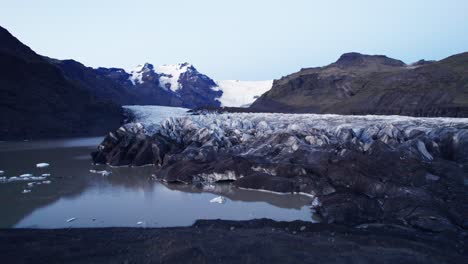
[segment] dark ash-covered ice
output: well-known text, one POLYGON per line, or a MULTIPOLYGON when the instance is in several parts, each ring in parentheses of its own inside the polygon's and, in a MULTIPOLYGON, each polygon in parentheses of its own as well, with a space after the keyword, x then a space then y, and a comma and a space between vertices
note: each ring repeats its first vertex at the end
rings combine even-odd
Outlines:
POLYGON ((196 184, 231 181, 238 187, 279 192, 298 192, 314 196, 313 207, 324 221, 354 225, 374 222, 405 225, 432 231, 454 230, 468 227, 467 208, 468 201, 464 181, 468 174, 468 119, 446 118, 416 118, 396 116, 342 116, 336 115, 232 113, 196 115, 167 119, 155 127, 149 114, 141 118, 136 115, 136 123, 127 124, 115 132, 110 133, 92 155, 95 163, 106 163, 114 166, 155 164, 155 175, 163 181, 196 184), (144 127, 152 127, 151 131, 146 131, 144 127))

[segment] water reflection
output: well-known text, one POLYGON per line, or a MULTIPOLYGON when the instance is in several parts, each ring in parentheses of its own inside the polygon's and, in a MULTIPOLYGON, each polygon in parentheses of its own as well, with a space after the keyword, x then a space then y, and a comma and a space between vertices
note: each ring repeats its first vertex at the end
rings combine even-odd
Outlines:
POLYGON ((39 227, 43 228, 76 227, 135 226, 137 222, 142 222, 140 226, 171 226, 190 225, 197 219, 221 219, 242 220, 265 217, 280 220, 299 220, 311 221, 311 213, 307 206, 310 202, 310 197, 299 195, 282 195, 238 189, 228 184, 221 184, 199 187, 188 185, 167 185, 153 180, 151 174, 155 172, 152 166, 137 168, 111 168, 102 165, 96 166, 91 164, 89 153, 99 143, 100 138, 81 138, 83 139, 58 140, 31 142, 4 142, 0 144, 0 170, 6 171, 4 176, 15 176, 26 173, 37 175, 44 173, 50 173, 51 184, 33 186, 31 193, 21 194, 22 190, 27 187, 27 182, 17 182, 0 184, 0 227, 39 227), (213 204, 208 201, 219 195, 227 197, 227 204, 213 204), (91 169, 112 171, 111 176, 90 173, 91 169), (47 168, 36 168, 35 163, 46 162, 52 164, 47 168), (66 219, 76 217, 75 221, 66 223, 66 219))

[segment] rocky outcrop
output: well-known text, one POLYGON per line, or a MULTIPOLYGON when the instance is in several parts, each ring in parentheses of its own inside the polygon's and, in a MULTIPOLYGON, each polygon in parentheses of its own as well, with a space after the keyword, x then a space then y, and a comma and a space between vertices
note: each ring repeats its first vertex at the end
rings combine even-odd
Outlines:
POLYGON ((97 97, 91 92, 79 84, 67 78, 59 68, 47 59, 39 55, 23 44, 6 30, 0 27, 0 140, 11 139, 40 138, 46 138, 62 136, 81 136, 100 135, 120 126, 122 118, 122 108, 110 100, 105 100, 97 97))
POLYGON ((267 92, 254 102, 249 109, 253 111, 274 112, 289 112, 351 114, 374 114, 389 115, 394 114, 412 116, 437 116, 468 117, 468 53, 458 54, 437 62, 427 61, 420 61, 411 65, 405 65, 403 62, 380 55, 365 55, 357 53, 345 53, 336 62, 324 67, 310 68, 304 69, 275 81, 271 90, 267 92))
POLYGON ((164 155, 169 153, 169 150, 175 146, 171 140, 159 135, 148 136, 140 123, 128 124, 121 127, 115 132, 110 132, 99 146, 97 151, 92 153, 93 162, 97 163, 108 164, 112 166, 140 166, 152 164, 161 164, 164 155))
POLYGON ((323 115, 239 114, 209 114, 168 119, 154 132, 147 136, 142 124, 129 124, 115 133, 110 134, 93 154, 94 162, 121 165, 156 164, 156 177, 166 182, 190 184, 203 184, 224 181, 232 181, 234 185, 242 188, 261 189, 276 192, 295 192, 304 193, 314 197, 313 207, 325 222, 355 225, 374 222, 410 226, 416 228, 433 231, 455 230, 467 227, 465 180, 468 163, 467 155, 468 131, 467 119, 426 119, 403 117, 388 117, 366 116, 358 117, 323 115))

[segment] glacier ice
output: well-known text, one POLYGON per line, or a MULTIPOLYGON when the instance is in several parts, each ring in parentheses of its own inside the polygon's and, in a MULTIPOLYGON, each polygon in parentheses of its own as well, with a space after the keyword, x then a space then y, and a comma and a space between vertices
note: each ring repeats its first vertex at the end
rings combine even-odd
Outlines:
POLYGON ((49 163, 39 163, 35 165, 37 166, 35 167, 40 168, 44 168, 49 166, 49 163))
POLYGON ((227 201, 226 200, 224 197, 220 196, 216 197, 210 200, 210 203, 216 203, 223 204, 227 201))

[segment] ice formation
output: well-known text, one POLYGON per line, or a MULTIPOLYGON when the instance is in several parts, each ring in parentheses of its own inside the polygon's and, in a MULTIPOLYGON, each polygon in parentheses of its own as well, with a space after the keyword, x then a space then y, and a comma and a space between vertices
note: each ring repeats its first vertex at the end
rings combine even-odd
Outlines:
POLYGON ((44 168, 49 166, 49 163, 39 163, 35 165, 37 166, 35 167, 40 168, 44 168))
MULTIPOLYGON (((212 144, 216 141, 224 142, 228 146, 233 144, 229 141, 235 140, 241 142, 253 142, 262 139, 270 138, 274 135, 287 134, 291 136, 284 140, 284 144, 294 151, 303 143, 318 146, 353 140, 365 151, 376 138, 387 144, 399 144, 423 134, 429 138, 435 139, 445 136, 451 137, 455 144, 464 142, 468 136, 468 118, 421 118, 402 116, 358 116, 306 114, 254 113, 233 113, 194 115, 187 116, 181 108, 165 109, 158 106, 147 106, 145 107, 127 107, 135 116, 137 121, 144 126, 148 135, 159 133, 179 142, 190 140, 199 142, 203 144, 212 144), (172 111, 179 117, 169 117, 162 121, 163 117, 168 115, 162 113, 172 111)), ((426 142, 418 142, 416 147, 426 160, 432 160, 426 142)), ((256 148, 249 148, 245 150, 246 154, 255 152, 256 148)))
POLYGON ((226 200, 224 197, 220 196, 216 197, 210 200, 210 203, 216 203, 223 204, 227 201, 226 200))

